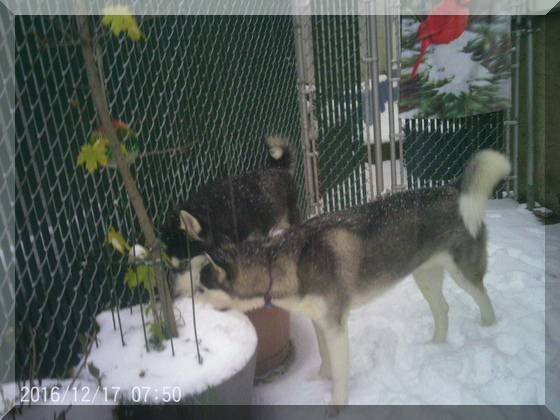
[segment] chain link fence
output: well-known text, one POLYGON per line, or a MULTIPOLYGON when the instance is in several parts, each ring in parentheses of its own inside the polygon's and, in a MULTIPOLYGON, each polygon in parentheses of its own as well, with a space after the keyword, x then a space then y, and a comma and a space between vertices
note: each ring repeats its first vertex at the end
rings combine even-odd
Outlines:
POLYGON ((15 363, 14 344, 15 294, 14 282, 16 261, 14 252, 15 242, 15 217, 14 208, 15 194, 14 135, 15 131, 13 114, 15 93, 14 66, 14 40, 13 32, 9 30, 14 26, 13 17, 1 3, 0 5, 0 78, 2 82, 0 86, 0 131, 3 135, 0 139, 0 171, 2 175, 0 182, 0 220, 3 226, 0 230, 0 384, 14 380, 15 374, 14 367, 15 363))
MULTIPOLYGON (((106 307, 124 307, 140 299, 123 284, 123 258, 115 255, 106 245, 106 234, 112 226, 130 243, 141 243, 140 231, 116 169, 106 168, 90 174, 76 164, 77 155, 98 123, 91 99, 74 17, 39 17, 17 16, 13 22, 17 46, 15 72, 17 76, 16 129, 16 257, 16 292, 17 378, 60 377, 77 362, 81 336, 94 333, 93 317, 106 307)), ((97 53, 102 66, 113 119, 126 123, 135 131, 141 144, 132 168, 148 211, 157 229, 169 209, 182 201, 208 181, 244 172, 264 165, 266 156, 263 136, 272 133, 282 133, 295 142, 299 131, 292 19, 288 16, 163 16, 137 19, 146 38, 135 42, 123 37, 114 37, 100 25, 100 18, 92 18, 99 46, 97 53)), ((296 177, 303 177, 299 161, 296 166, 296 177)))
MULTIPOLYGON (((503 150, 505 146, 506 122, 506 111, 500 111, 492 113, 483 114, 470 117, 453 119, 438 119, 422 120, 412 119, 404 120, 404 128, 405 138, 404 143, 407 166, 407 184, 409 188, 418 188, 444 184, 451 181, 462 172, 468 161, 477 150, 489 148, 497 150, 503 150)), ((506 191, 503 185, 497 195, 506 191)))

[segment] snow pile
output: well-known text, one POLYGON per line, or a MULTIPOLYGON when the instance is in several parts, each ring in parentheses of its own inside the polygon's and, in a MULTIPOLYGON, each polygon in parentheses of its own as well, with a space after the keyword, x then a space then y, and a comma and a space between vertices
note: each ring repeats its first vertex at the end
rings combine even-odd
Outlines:
MULTIPOLYGON (((351 312, 349 320, 350 355, 349 403, 357 405, 482 405, 493 404, 516 405, 543 405, 545 398, 545 227, 529 212, 512 200, 490 200, 486 217, 489 233, 489 263, 485 283, 498 319, 497 325, 487 327, 479 326, 480 314, 473 300, 448 278, 444 283, 444 293, 450 306, 448 339, 446 344, 429 344, 433 331, 433 319, 427 303, 411 277, 406 279, 392 291, 366 306, 351 312)), ((326 404, 330 400, 331 381, 308 381, 319 369, 320 358, 311 322, 305 318, 292 316, 292 338, 296 351, 296 358, 289 372, 273 383, 260 385, 255 390, 253 404, 309 405, 326 404)), ((556 237, 557 245, 560 249, 560 238, 556 237)))
POLYGON ((156 403, 162 396, 162 391, 165 387, 170 393, 174 388, 180 388, 180 393, 183 397, 203 392, 209 387, 218 385, 242 369, 252 356, 257 344, 256 332, 247 317, 239 313, 217 311, 208 305, 196 305, 196 322, 200 351, 203 363, 199 363, 197 354, 192 317, 192 307, 190 298, 182 298, 174 302, 175 312, 180 314, 182 322, 178 327, 179 337, 173 340, 174 357, 169 340, 164 343, 166 347, 162 352, 151 349, 146 349, 139 307, 121 310, 120 314, 126 346, 122 346, 120 332, 113 328, 113 318, 109 310, 95 317, 101 329, 98 334, 99 348, 94 345, 88 360, 100 371, 102 386, 112 389, 119 389, 122 393, 130 395, 132 388, 150 387, 154 389, 153 395, 147 397, 156 403))
MULTIPOLYGON (((106 311, 95 317, 100 329, 97 335, 98 346, 94 343, 87 359, 88 366, 92 362, 94 374, 89 373, 93 370, 85 367, 76 379, 45 379, 30 386, 26 383, 23 390, 18 390, 15 383, 1 384, 0 415, 15 402, 26 407, 21 418, 51 418, 62 411, 41 411, 41 406, 54 406, 68 409, 72 406, 114 406, 123 400, 135 403, 175 403, 187 397, 201 393, 210 387, 217 386, 244 368, 256 350, 257 336, 253 325, 245 315, 233 311, 223 312, 215 310, 209 305, 196 305, 196 323, 200 351, 203 361, 201 365, 198 360, 192 316, 192 306, 190 298, 182 298, 174 301, 174 309, 180 320, 178 327, 179 337, 173 340, 174 357, 170 341, 164 341, 164 350, 146 349, 139 306, 119 310, 119 314, 106 311), (123 346, 119 328, 113 328, 119 316, 121 321, 125 345, 123 346)), ((81 418, 81 410, 68 411, 69 418, 81 418)), ((110 407, 95 418, 112 418, 110 407)), ((146 334, 150 336, 148 323, 146 334)), ((150 321, 151 316, 144 317, 150 321)))

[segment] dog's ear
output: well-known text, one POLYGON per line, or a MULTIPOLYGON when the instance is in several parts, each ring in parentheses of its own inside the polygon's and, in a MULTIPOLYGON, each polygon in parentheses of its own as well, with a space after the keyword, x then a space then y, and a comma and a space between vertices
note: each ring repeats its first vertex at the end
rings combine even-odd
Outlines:
POLYGON ((194 239, 201 240, 199 233, 203 230, 198 220, 193 216, 186 211, 182 209, 179 214, 180 225, 180 229, 186 231, 190 237, 194 239))
POLYGON ((209 254, 205 253, 204 253, 207 259, 208 259, 208 263, 212 271, 216 276, 217 281, 221 284, 225 283, 227 276, 226 271, 215 263, 213 259, 211 258, 209 254))

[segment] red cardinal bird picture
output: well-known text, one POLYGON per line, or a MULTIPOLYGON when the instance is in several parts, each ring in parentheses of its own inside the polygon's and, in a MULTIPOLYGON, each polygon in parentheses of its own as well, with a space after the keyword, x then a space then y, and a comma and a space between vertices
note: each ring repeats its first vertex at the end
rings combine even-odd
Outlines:
POLYGON ((470 0, 444 0, 436 5, 425 20, 418 26, 418 32, 417 41, 421 43, 420 53, 412 70, 411 75, 412 80, 415 76, 419 66, 423 59, 426 49, 432 44, 447 44, 460 37, 467 27, 469 12, 467 5, 470 0))

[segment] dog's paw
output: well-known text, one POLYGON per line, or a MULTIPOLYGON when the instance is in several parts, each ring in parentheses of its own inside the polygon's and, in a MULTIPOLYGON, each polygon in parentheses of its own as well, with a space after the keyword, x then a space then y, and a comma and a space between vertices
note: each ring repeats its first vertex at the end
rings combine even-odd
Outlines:
POLYGON ((485 327, 494 325, 497 323, 495 318, 482 318, 480 322, 480 325, 485 327))
POLYGON ((432 339, 427 342, 427 344, 442 344, 446 343, 446 337, 435 337, 435 335, 432 339))
POLYGON ((329 418, 338 417, 342 410, 348 406, 348 402, 338 403, 333 401, 331 401, 327 409, 326 413, 329 418))
POLYGON ((321 367, 317 372, 314 372, 308 375, 307 378, 308 381, 317 381, 328 380, 332 380, 332 375, 329 369, 322 366, 321 367))
POLYGON ((339 417, 338 416, 342 408, 344 408, 342 406, 332 405, 331 405, 327 408, 326 412, 326 416, 329 418, 339 417))
POLYGON ((327 380, 331 379, 331 378, 323 376, 320 372, 313 372, 306 376, 306 380, 310 382, 313 382, 327 380))

